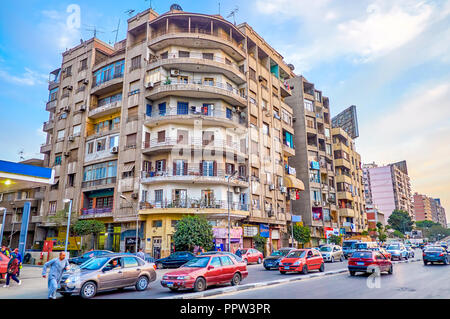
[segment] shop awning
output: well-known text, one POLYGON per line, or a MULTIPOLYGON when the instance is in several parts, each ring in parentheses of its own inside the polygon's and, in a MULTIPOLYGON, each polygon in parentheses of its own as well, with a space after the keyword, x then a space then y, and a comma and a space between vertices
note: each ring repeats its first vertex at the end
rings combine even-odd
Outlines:
POLYGON ((132 172, 134 170, 135 166, 134 164, 130 164, 132 165, 128 165, 124 166, 123 172, 132 172))
POLYGON ((304 184, 302 181, 295 177, 290 175, 288 175, 284 177, 284 186, 288 188, 292 188, 297 189, 301 191, 304 191, 305 189, 304 184))

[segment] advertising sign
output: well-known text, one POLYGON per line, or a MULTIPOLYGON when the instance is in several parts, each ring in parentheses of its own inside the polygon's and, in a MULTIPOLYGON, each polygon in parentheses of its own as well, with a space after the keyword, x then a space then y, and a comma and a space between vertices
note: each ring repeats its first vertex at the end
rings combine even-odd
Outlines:
MULTIPOLYGON (((61 237, 49 237, 45 239, 48 241, 53 241, 53 250, 57 251, 65 249, 65 238, 61 237)), ((79 250, 81 245, 81 238, 79 237, 69 237, 68 248, 66 249, 70 250, 79 250)))
POLYGON ((268 225, 260 224, 260 236, 262 237, 269 238, 270 236, 269 226, 268 225))

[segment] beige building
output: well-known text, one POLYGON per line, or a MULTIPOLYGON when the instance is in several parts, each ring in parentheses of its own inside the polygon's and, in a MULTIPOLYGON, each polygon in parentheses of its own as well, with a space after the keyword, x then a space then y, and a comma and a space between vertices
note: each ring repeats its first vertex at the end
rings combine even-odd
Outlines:
POLYGON ((360 154, 356 152, 355 142, 344 129, 338 127, 332 129, 334 157, 335 161, 335 165, 338 211, 340 224, 345 228, 346 233, 361 234, 361 232, 368 230, 368 224, 367 217, 365 213, 365 203, 362 165, 360 154))
POLYGON ((55 185, 47 190, 44 206, 45 215, 50 215, 63 208, 63 198, 73 199, 74 209, 83 218, 95 218, 106 222, 108 236, 100 236, 100 247, 116 250, 135 249, 136 220, 139 224, 140 246, 156 257, 169 255, 175 224, 185 214, 205 215, 214 227, 215 245, 227 245, 228 208, 230 208, 232 225, 231 248, 253 246, 251 236, 258 234, 269 237, 267 249, 280 247, 288 242, 287 224, 291 219, 290 200, 295 191, 304 188, 294 171, 285 169, 289 158, 295 155, 294 145, 293 110, 284 100, 292 94, 286 81, 293 76, 291 69, 284 63, 283 57, 271 47, 247 24, 236 26, 217 15, 207 15, 173 10, 161 15, 152 10, 147 10, 129 19, 127 37, 112 47, 94 38, 64 52, 61 69, 52 72, 53 78, 49 85, 50 96, 46 108, 51 115, 44 126, 48 141, 41 148, 46 164, 56 169, 55 185))

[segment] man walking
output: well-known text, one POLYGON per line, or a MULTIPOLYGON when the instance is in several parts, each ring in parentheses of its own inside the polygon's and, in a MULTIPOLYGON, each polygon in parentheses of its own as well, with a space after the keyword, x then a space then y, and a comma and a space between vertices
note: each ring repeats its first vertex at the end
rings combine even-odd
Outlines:
POLYGON ((17 257, 13 254, 11 254, 11 258, 9 262, 8 263, 7 267, 6 284, 2 287, 7 288, 9 288, 10 279, 12 279, 18 283, 18 285, 21 285, 21 282, 16 276, 19 270, 19 261, 17 257))
POLYGON ((20 275, 20 271, 22 267, 22 257, 20 253, 19 252, 18 248, 17 247, 14 251, 14 254, 17 258, 19 262, 19 267, 18 272, 16 276, 19 277, 20 275))
POLYGON ((145 255, 142 248, 139 248, 139 252, 137 253, 137 257, 138 257, 145 261, 145 255))
POLYGON ((47 268, 50 268, 48 279, 48 299, 56 299, 56 291, 59 285, 59 283, 63 274, 64 270, 68 271, 70 268, 69 262, 66 258, 65 252, 61 252, 58 258, 53 259, 44 264, 43 270, 42 274, 43 278, 46 278, 46 273, 47 268))

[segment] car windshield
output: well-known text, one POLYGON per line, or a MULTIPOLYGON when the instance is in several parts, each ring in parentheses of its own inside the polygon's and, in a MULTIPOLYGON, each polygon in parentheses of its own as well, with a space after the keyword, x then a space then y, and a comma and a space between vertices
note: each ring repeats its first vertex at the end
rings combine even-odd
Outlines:
POLYGON ((202 268, 206 267, 209 261, 210 257, 195 257, 183 265, 183 267, 202 268))
POLYGON ((306 255, 306 251, 302 250, 303 251, 294 251, 287 255, 287 258, 302 258, 306 255))
POLYGON ((355 248, 358 249, 367 249, 367 243, 359 243, 355 245, 355 248))
POLYGON ((278 251, 274 251, 271 255, 272 256, 286 256, 289 252, 289 250, 276 250, 278 251))
POLYGON ((320 249, 320 251, 324 252, 328 252, 332 251, 332 248, 330 247, 322 246, 320 249))
POLYGON ((443 250, 442 248, 438 247, 432 247, 428 248, 424 251, 427 252, 442 252, 443 250))
POLYGON ((343 245, 344 248, 350 248, 354 246, 355 242, 344 242, 343 245))
POLYGON ((372 257, 372 253, 370 252, 355 252, 354 254, 353 252, 352 258, 356 258, 371 259, 372 257))
POLYGON ((247 249, 240 249, 238 250, 241 254, 245 254, 247 251, 247 249))
POLYGON ((387 247, 387 250, 398 250, 400 249, 400 245, 391 245, 387 247))
POLYGON ((109 259, 110 258, 104 257, 102 258, 94 258, 84 263, 80 266, 81 269, 86 270, 97 270, 101 268, 109 259))

